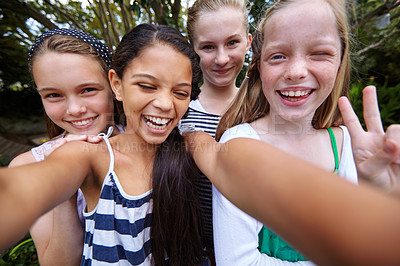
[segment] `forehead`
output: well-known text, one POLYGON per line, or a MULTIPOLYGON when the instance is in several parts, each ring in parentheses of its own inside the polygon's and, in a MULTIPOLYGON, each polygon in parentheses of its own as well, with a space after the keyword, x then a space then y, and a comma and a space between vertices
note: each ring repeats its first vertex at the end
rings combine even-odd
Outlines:
POLYGON ((185 79, 192 79, 192 74, 191 61, 187 56, 177 50, 177 49, 166 44, 154 44, 141 51, 128 65, 124 71, 129 75, 140 73, 145 73, 150 74, 164 80, 185 79))
POLYGON ((267 20, 264 26, 264 41, 271 41, 276 39, 285 38, 295 41, 306 40, 309 44, 316 40, 321 40, 326 38, 335 40, 340 43, 337 25, 336 18, 330 6, 326 1, 320 0, 303 0, 301 1, 296 1, 277 11, 267 20))
POLYGON ((194 36, 195 40, 200 41, 212 40, 226 37, 226 36, 238 34, 238 35, 242 35, 247 33, 247 28, 245 25, 248 21, 244 22, 243 14, 239 8, 228 6, 224 6, 214 11, 208 12, 200 15, 198 20, 195 24, 194 31, 194 36))
POLYGON ((36 74, 40 73, 41 75, 45 75, 48 79, 52 79, 58 75, 69 76, 75 75, 78 76, 93 76, 106 77, 106 74, 98 60, 92 56, 80 54, 72 53, 66 53, 52 52, 48 51, 41 55, 36 58, 33 62, 32 68, 34 77, 36 78, 36 74))

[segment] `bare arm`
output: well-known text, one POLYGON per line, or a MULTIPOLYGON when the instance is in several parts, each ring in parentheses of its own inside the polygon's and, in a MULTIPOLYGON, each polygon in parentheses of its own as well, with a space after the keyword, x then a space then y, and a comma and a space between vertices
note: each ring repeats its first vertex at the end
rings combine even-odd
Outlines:
POLYGON ((41 266, 58 264, 67 265, 78 265, 82 256, 84 230, 79 219, 77 209, 77 192, 70 199, 60 204, 52 210, 41 216, 33 225, 30 229, 30 233, 37 249, 38 257, 41 266))
POLYGON ((398 199, 367 186, 358 187, 293 156, 287 154, 263 142, 249 139, 235 139, 219 145, 197 131, 191 138, 191 149, 195 160, 200 169, 229 200, 252 216, 261 221, 318 264, 325 265, 365 264, 398 265, 400 261, 400 203, 398 199))
POLYGON ((11 245, 26 233, 27 230, 38 217, 73 195, 82 183, 84 179, 91 171, 90 167, 91 163, 87 152, 79 152, 85 143, 74 142, 63 146, 56 151, 45 161, 39 163, 35 163, 13 168, 4 168, 0 169, 0 181, 2 192, 0 195, 0 212, 10 214, 0 219, 0 232, 1 238, 0 249, 3 249, 11 245))
MULTIPOLYGON (((83 240, 83 229, 80 222, 77 211, 77 197, 76 192, 70 199, 60 204, 52 210, 41 216, 33 225, 30 229, 30 233, 35 245, 37 252, 39 261, 42 266, 58 264, 67 265, 78 265, 82 256, 83 240)), ((87 136, 68 135, 67 137, 58 139, 49 150, 46 150, 45 155, 47 157, 55 150, 68 141, 79 140, 87 141, 87 136)), ((14 167, 31 163, 36 161, 31 151, 29 151, 18 156, 11 161, 8 167, 14 167)))

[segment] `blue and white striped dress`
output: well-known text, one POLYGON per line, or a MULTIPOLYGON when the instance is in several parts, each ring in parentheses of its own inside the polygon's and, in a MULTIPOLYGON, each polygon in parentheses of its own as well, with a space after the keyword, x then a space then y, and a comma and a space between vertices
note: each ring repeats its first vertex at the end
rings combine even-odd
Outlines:
POLYGON ((125 193, 114 171, 114 157, 111 146, 108 139, 110 132, 106 136, 102 135, 106 143, 110 154, 110 164, 108 172, 104 180, 99 200, 94 210, 88 213, 84 212, 85 222, 85 234, 83 254, 81 265, 151 265, 152 258, 150 242, 150 231, 152 212, 152 192, 151 190, 139 196, 130 196, 125 193))

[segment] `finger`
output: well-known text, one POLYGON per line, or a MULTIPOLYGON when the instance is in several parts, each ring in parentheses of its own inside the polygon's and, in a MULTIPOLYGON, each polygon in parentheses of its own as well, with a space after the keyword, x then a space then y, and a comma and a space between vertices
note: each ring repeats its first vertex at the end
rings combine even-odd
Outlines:
POLYGON ((363 107, 364 117, 367 129, 367 131, 373 132, 382 133, 384 132, 381 120, 380 113, 378 105, 376 90, 377 89, 373 86, 367 86, 363 91, 363 107))
POLYGON ((353 109, 347 97, 340 97, 338 102, 339 108, 340 111, 345 124, 346 125, 348 129, 352 139, 355 139, 355 137, 363 133, 364 133, 364 131, 360 123, 358 118, 353 109))
POLYGON ((88 135, 80 135, 68 134, 67 136, 62 139, 65 139, 67 142, 72 141, 86 141, 88 139, 88 135))
MULTIPOLYGON (((389 140, 393 142, 393 145, 395 145, 397 150, 400 151, 400 125, 396 124, 388 127, 385 136, 386 138, 389 142, 389 140)), ((394 163, 399 164, 400 164, 400 154, 398 154, 396 160, 395 158, 394 163)))
POLYGON ((51 148, 45 151, 44 156, 46 158, 55 150, 64 144, 67 143, 67 140, 63 138, 59 139, 58 139, 51 148))
POLYGON ((101 141, 102 141, 103 138, 101 136, 95 135, 90 135, 89 137, 88 135, 87 142, 92 143, 97 143, 101 141))
POLYGON ((393 162, 396 158, 398 154, 398 150, 394 144, 390 141, 385 141, 382 149, 378 151, 372 156, 357 166, 358 172, 360 177, 372 182, 380 187, 387 188, 391 187, 393 184, 393 177, 389 174, 383 174, 386 172, 393 166, 393 162))

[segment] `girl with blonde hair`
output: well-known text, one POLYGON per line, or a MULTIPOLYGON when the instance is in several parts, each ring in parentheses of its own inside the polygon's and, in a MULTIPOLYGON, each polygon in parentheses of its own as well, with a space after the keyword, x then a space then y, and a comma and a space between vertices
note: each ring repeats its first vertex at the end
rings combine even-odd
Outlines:
MULTIPOLYGON (((338 126, 341 121, 339 110, 337 105, 339 97, 347 95, 349 85, 350 69, 348 31, 344 1, 324 0, 283 0, 275 3, 266 13, 255 34, 252 45, 253 55, 246 78, 235 100, 221 120, 217 134, 217 140, 223 142, 240 137, 253 138, 273 145, 280 149, 311 162, 322 168, 335 173, 353 183, 357 183, 357 173, 352 153, 350 136, 346 127, 338 126)), ((238 209, 214 188, 213 193, 213 204, 216 260, 219 265, 251 265, 280 264, 286 262, 306 263, 306 258, 293 249, 260 222, 254 219, 238 209), (281 260, 270 260, 275 257, 281 260)))
MULTIPOLYGON (((190 103, 187 117, 181 120, 180 127, 191 127, 205 132, 214 137, 220 118, 232 101, 237 93, 236 80, 243 67, 246 53, 249 51, 251 39, 248 28, 248 0, 197 0, 188 10, 187 32, 192 46, 200 58, 200 65, 203 76, 203 82, 200 88, 201 92, 198 98, 190 103)), ((204 219, 206 237, 205 244, 210 254, 213 254, 212 197, 212 189, 211 182, 202 174, 200 178, 196 183, 201 201, 204 219)))

